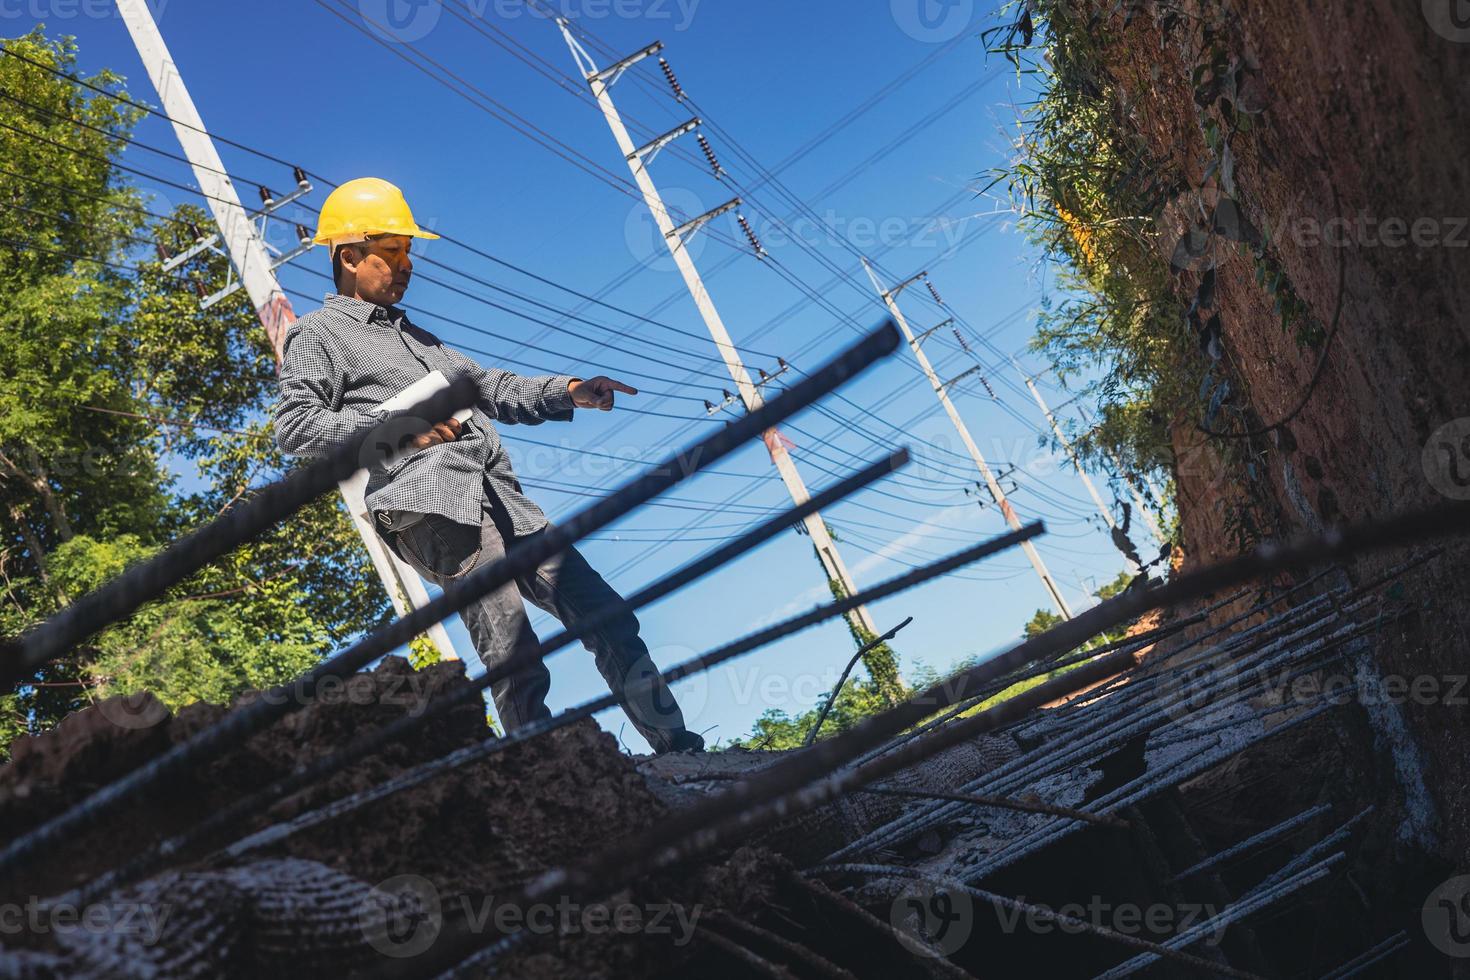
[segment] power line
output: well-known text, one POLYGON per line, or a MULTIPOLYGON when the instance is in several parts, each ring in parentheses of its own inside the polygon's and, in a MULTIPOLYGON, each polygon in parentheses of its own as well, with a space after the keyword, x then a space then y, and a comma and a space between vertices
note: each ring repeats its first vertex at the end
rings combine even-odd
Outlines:
MULTIPOLYGON (((441 232, 441 238, 447 242, 534 280, 643 323, 696 339, 707 339, 696 333, 634 312, 581 292, 452 236, 441 232)), ((176 121, 162 112, 100 88, 59 70, 24 57, 1 47, 1 51, 73 83, 85 86, 106 97, 141 109, 177 125, 187 125, 176 121)), ((175 160, 188 162, 186 158, 129 136, 108 133, 114 138, 175 160)), ((0 93, 4 97, 41 110, 52 116, 101 132, 108 132, 79 119, 0 93)), ((216 140, 284 165, 295 167, 279 158, 242 143, 216 136, 216 140)), ((304 171, 328 187, 337 187, 336 183, 311 171, 304 171)), ((141 209, 133 209, 162 220, 174 222, 178 220, 141 209)), ((768 358, 776 355, 749 349, 749 353, 768 358)), ((606 327, 624 338, 630 336, 627 332, 611 327, 606 327)), ((443 263, 435 263, 471 278, 476 278, 443 263)), ((167 183, 164 179, 150 173, 140 173, 140 175, 167 183)), ((318 210, 298 201, 299 206, 314 213, 318 210)), ((198 190, 174 184, 175 186, 198 195, 198 190)))

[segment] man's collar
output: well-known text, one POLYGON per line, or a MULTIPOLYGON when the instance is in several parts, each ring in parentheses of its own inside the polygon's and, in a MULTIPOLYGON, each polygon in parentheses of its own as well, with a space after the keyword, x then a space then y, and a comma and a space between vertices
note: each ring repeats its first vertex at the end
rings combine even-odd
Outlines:
POLYGON ((395 323, 403 316, 402 311, 393 306, 385 307, 352 297, 337 293, 327 293, 324 299, 324 304, 351 317, 357 322, 365 325, 374 322, 388 324, 395 323))

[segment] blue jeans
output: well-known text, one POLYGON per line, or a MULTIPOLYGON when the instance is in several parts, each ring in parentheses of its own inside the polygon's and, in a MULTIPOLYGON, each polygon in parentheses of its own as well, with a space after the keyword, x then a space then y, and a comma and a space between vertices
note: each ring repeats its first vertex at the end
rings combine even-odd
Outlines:
MULTIPOLYGON (((621 605, 623 600, 573 547, 567 549, 468 605, 460 614, 483 666, 489 670, 517 656, 536 658, 540 643, 527 618, 523 598, 555 616, 568 629, 606 609, 621 605)), ((631 610, 621 611, 582 637, 582 643, 592 652, 597 667, 633 724, 657 752, 667 752, 686 739, 684 717, 639 634, 639 623, 631 610)), ((544 535, 546 529, 515 538, 486 513, 478 528, 427 513, 400 530, 384 532, 388 546, 426 578, 441 587, 504 555, 508 548, 544 535)), ((551 678, 543 661, 535 659, 531 665, 490 685, 497 712, 507 732, 551 715, 545 701, 551 678)))

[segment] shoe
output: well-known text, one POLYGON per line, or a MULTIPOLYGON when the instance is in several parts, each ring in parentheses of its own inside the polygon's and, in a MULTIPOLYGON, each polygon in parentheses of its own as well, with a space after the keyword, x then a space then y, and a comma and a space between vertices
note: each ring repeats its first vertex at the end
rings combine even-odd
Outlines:
POLYGON ((705 742, 702 736, 686 729, 682 729, 672 735, 670 747, 657 753, 662 754, 672 752, 705 752, 705 742))

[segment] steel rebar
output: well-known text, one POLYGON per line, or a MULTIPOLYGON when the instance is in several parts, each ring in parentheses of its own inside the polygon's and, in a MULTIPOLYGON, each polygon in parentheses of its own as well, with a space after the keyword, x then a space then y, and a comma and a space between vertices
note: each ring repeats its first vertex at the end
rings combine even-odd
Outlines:
POLYGON ((897 349, 898 331, 890 320, 758 409, 739 418, 685 452, 680 453, 536 537, 514 547, 501 559, 488 563, 446 586, 441 594, 426 605, 368 635, 289 684, 282 685, 234 711, 214 725, 91 794, 87 798, 6 845, 0 852, 0 874, 12 873, 67 837, 94 824, 106 813, 172 775, 208 759, 290 713, 306 705, 322 678, 355 672, 490 591, 535 568, 549 558, 742 446, 897 349))

